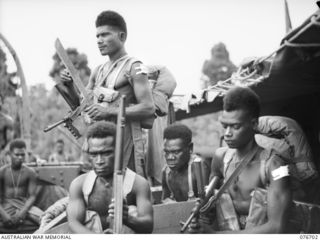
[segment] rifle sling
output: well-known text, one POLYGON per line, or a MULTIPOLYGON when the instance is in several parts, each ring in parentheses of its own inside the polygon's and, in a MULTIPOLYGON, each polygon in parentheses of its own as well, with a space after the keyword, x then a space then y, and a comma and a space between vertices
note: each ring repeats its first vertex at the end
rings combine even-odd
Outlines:
POLYGON ((259 149, 257 145, 254 150, 250 152, 249 152, 243 157, 238 166, 233 172, 230 176, 223 184, 219 190, 216 194, 217 195, 212 196, 209 200, 200 210, 201 213, 207 212, 214 202, 218 200, 221 196, 230 186, 236 179, 248 164, 253 158, 259 149))

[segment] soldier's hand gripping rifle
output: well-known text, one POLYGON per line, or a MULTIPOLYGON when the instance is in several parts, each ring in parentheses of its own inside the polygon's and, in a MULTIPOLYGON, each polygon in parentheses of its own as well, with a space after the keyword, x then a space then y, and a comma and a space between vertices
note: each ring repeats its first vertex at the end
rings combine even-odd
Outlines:
POLYGON ((183 225, 180 231, 183 234, 191 222, 193 218, 195 218, 199 216, 201 208, 210 202, 210 198, 211 199, 214 192, 215 187, 216 188, 218 180, 215 178, 213 178, 211 182, 209 184, 207 189, 205 193, 205 195, 201 195, 199 201, 197 201, 193 210, 191 214, 187 220, 183 223, 180 223, 183 225))
MULTIPOLYGON (((73 122, 84 110, 88 105, 92 103, 92 96, 88 92, 81 80, 78 72, 70 60, 67 53, 64 48, 59 39, 56 39, 55 44, 55 48, 58 55, 65 66, 68 70, 72 78, 75 85, 80 92, 83 98, 80 104, 76 102, 72 104, 67 101, 71 108, 71 110, 68 115, 61 120, 45 128, 44 131, 45 132, 49 131, 58 126, 64 123, 65 125, 76 138, 82 137, 79 132, 73 125, 73 122)), ((62 95, 66 99, 67 99, 62 93, 60 87, 56 86, 58 90, 62 95)), ((77 94, 74 90, 72 94, 77 94)), ((74 95, 74 99, 78 98, 74 95)))
POLYGON ((200 202, 197 202, 196 205, 187 221, 183 224, 183 226, 180 231, 181 232, 183 233, 189 225, 194 217, 198 217, 200 213, 206 213, 214 204, 221 196, 230 186, 236 179, 244 169, 251 160, 252 160, 259 149, 260 148, 256 147, 255 148, 247 153, 240 161, 240 163, 225 182, 222 185, 216 194, 214 194, 214 190, 217 186, 219 182, 219 178, 216 176, 212 179, 206 191, 205 197, 201 199, 200 198, 200 202))
POLYGON ((122 230, 123 220, 123 179, 124 175, 123 160, 123 143, 124 139, 125 117, 125 95, 122 95, 120 99, 120 104, 117 119, 116 143, 115 150, 115 159, 113 179, 114 210, 113 229, 113 233, 119 234, 122 230))

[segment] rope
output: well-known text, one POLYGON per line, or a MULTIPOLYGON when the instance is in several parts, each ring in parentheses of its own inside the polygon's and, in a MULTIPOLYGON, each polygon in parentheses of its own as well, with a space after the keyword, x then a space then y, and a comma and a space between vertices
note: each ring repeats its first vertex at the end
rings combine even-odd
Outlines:
POLYGON ((292 43, 286 40, 285 39, 284 45, 286 45, 288 47, 302 48, 315 47, 320 47, 320 43, 292 43))
MULTIPOLYGON (((311 22, 306 25, 297 33, 288 40, 285 40, 285 42, 269 55, 258 60, 255 64, 256 65, 260 64, 264 61, 271 58, 272 57, 277 53, 287 46, 290 47, 320 47, 320 44, 315 43, 305 44, 299 44, 291 43, 295 40, 304 32, 312 26, 314 25, 316 26, 320 26, 320 22, 317 21, 320 19, 320 15, 316 15, 311 17, 310 21, 311 22)), ((207 87, 207 88, 203 90, 206 91, 214 89, 221 90, 219 86, 225 86, 224 84, 231 82, 233 79, 240 80, 240 81, 247 80, 252 77, 258 72, 255 69, 252 73, 245 77, 235 78, 235 76, 231 76, 231 77, 223 81, 221 81, 212 86, 207 87)), ((245 69, 236 74, 239 76, 243 76, 241 75, 245 74, 248 69, 245 69)), ((255 81, 253 80, 249 80, 256 83, 260 82, 265 78, 259 78, 255 81)), ((231 87, 227 87, 228 89, 231 87)), ((223 92, 225 91, 224 89, 223 92)))
POLYGON ((313 16, 313 18, 312 16, 310 20, 313 25, 320 26, 320 22, 317 21, 317 17, 315 16, 313 16))

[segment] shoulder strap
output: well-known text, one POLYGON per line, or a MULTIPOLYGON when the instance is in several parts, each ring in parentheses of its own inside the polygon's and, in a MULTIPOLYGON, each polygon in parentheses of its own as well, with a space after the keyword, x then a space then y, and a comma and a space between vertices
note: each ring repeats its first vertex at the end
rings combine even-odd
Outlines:
POLYGON ((87 175, 84 181, 82 188, 82 190, 85 202, 88 204, 88 200, 89 196, 91 193, 93 189, 95 182, 95 181, 97 177, 96 173, 92 170, 91 170, 87 175))
POLYGON ((259 149, 259 148, 257 145, 253 150, 249 152, 240 160, 239 164, 232 173, 227 180, 224 181, 224 182, 217 193, 209 199, 209 201, 202 207, 200 211, 202 212, 206 212, 216 200, 218 200, 224 192, 225 192, 241 173, 248 164, 254 157, 259 149))
POLYGON ((225 153, 223 160, 224 165, 223 172, 224 177, 226 177, 226 174, 230 164, 232 160, 235 153, 235 149, 230 149, 228 148, 225 153))
POLYGON ((192 171, 192 165, 194 158, 191 158, 188 164, 188 185, 189 189, 188 194, 188 199, 191 199, 195 197, 193 189, 192 171))
POLYGON ((132 190, 136 176, 136 173, 131 170, 128 168, 126 168, 125 175, 124 174, 123 189, 123 194, 125 198, 132 190))
MULTIPOLYGON (((125 59, 124 63, 125 61, 126 63, 126 59, 131 57, 128 56, 126 55, 117 60, 110 66, 106 72, 106 73, 103 77, 103 70, 107 64, 108 62, 104 63, 106 64, 101 65, 98 71, 96 81, 97 79, 97 82, 95 86, 102 86, 105 82, 107 78, 116 65, 117 64, 122 60, 125 59)), ((113 79, 111 83, 115 81, 113 79)), ((123 66, 120 67, 123 68, 123 66)))
POLYGON ((173 200, 175 200, 174 195, 169 183, 169 176, 170 170, 168 166, 166 164, 165 169, 165 180, 167 185, 170 192, 170 198, 173 200))
POLYGON ((126 56, 121 64, 117 70, 117 71, 114 77, 110 83, 108 83, 108 88, 113 89, 114 89, 115 84, 119 77, 120 73, 123 69, 126 64, 128 63, 131 58, 132 57, 126 56))

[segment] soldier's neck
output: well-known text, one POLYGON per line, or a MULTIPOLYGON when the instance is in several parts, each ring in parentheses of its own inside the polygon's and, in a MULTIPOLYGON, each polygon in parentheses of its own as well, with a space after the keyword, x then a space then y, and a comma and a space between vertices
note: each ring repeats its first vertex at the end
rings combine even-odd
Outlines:
POLYGON ((258 143, 256 143, 254 138, 252 138, 252 140, 242 147, 241 148, 237 148, 236 151, 237 156, 240 158, 244 157, 247 153, 255 149, 253 148, 256 148, 257 144, 258 143))
POLYGON ((120 58, 126 55, 127 55, 127 53, 125 49, 124 48, 120 50, 119 51, 113 54, 109 55, 109 59, 111 63, 115 62, 116 61, 120 58))
POLYGON ((11 170, 16 171, 17 171, 21 170, 22 166, 23 165, 17 166, 15 166, 11 165, 11 170))
POLYGON ((109 175, 111 176, 100 176, 99 178, 106 186, 106 184, 111 185, 112 185, 113 181, 113 175, 109 175))

